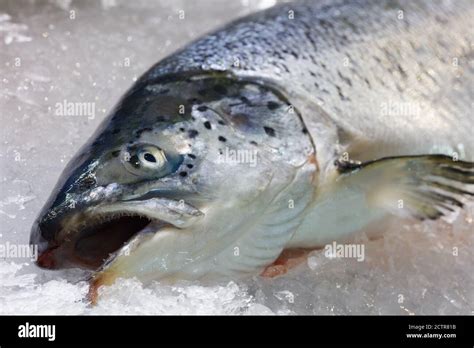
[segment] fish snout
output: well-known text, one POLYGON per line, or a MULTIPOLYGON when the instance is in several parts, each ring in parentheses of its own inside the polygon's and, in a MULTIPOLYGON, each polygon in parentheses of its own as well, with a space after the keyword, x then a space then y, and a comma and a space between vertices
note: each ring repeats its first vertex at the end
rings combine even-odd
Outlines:
POLYGON ((55 269, 60 268, 60 263, 57 255, 58 244, 55 238, 59 231, 59 224, 54 221, 45 221, 41 219, 37 219, 32 227, 30 239, 30 244, 37 247, 38 254, 35 262, 39 267, 49 269, 55 269))
POLYGON ((36 261, 36 265, 42 268, 49 269, 57 269, 57 262, 54 251, 57 248, 48 248, 42 251, 39 251, 38 258, 36 261))
POLYGON ((56 247, 52 245, 52 235, 54 235, 50 229, 48 229, 47 224, 42 223, 38 218, 33 225, 32 230, 31 228, 30 244, 37 247, 38 252, 38 256, 35 262, 39 267, 43 268, 54 269, 56 263, 54 259, 54 250, 56 247))

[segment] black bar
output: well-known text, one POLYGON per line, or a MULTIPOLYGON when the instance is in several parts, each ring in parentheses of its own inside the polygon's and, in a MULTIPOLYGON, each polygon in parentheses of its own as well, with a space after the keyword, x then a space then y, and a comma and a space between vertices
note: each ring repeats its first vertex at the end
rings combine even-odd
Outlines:
POLYGON ((217 344, 221 345, 236 344, 271 344, 278 343, 293 346, 297 344, 388 344, 397 345, 402 344, 431 346, 435 345, 466 346, 472 347, 474 340, 474 317, 470 316, 318 316, 311 317, 303 316, 255 316, 251 317, 235 316, 115 316, 0 316, 0 347, 5 348, 16 345, 57 344, 129 344, 135 346, 142 344, 158 344, 162 345, 185 344, 217 344), (32 325, 55 325, 55 338, 52 342, 45 338, 19 337, 20 325, 25 335, 26 322, 31 330, 32 325), (434 338, 433 334, 455 334, 455 337, 434 338), (408 337, 407 335, 419 334, 423 337, 408 337))

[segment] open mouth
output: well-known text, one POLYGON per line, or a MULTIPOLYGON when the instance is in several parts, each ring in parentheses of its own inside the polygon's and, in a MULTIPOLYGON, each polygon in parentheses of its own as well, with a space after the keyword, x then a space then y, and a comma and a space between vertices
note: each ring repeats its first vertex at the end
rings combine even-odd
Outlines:
POLYGON ((89 225, 82 230, 75 242, 74 249, 74 257, 84 266, 88 268, 95 269, 99 268, 109 256, 117 251, 141 231, 147 227, 152 221, 150 218, 141 215, 123 216, 117 216, 115 214, 108 217, 102 218, 98 221, 89 225))
MULTIPOLYGON (((164 227, 171 227, 179 229, 187 228, 203 217, 204 213, 187 203, 166 198, 150 198, 145 200, 121 201, 90 208, 85 214, 78 213, 69 216, 62 222, 58 221, 43 228, 43 234, 50 225, 56 229, 59 225, 60 230, 58 239, 49 242, 48 246, 39 256, 37 263, 40 267, 54 269, 76 267, 96 270, 104 266, 106 262, 111 261, 120 254, 120 250, 131 243, 135 245, 146 240, 139 237, 152 233, 159 233, 164 227)), ((40 228, 35 233, 41 233, 40 228)))

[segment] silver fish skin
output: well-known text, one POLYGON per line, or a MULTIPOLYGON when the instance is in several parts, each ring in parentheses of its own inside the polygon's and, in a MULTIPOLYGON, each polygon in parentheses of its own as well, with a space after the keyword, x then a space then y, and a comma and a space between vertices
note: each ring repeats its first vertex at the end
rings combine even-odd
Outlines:
POLYGON ((74 267, 100 268, 93 282, 95 287, 113 282, 118 277, 136 277, 144 281, 190 279, 210 280, 259 274, 287 248, 314 248, 345 237, 392 214, 435 219, 461 206, 465 198, 472 194, 474 149, 472 101, 474 90, 473 1, 395 1, 336 0, 300 2, 280 5, 237 21, 193 43, 155 65, 138 80, 68 167, 32 229, 31 242, 41 246, 40 266, 49 268, 74 267), (405 209, 392 207, 401 200, 405 209))
POLYGON ((474 30, 472 23, 474 8, 472 1, 348 1, 332 0, 300 2, 283 5, 236 22, 228 28, 199 40, 178 53, 159 63, 144 76, 145 81, 172 72, 207 69, 231 72, 240 77, 266 78, 279 86, 280 90, 292 97, 291 102, 299 107, 319 149, 335 146, 325 137, 327 125, 321 135, 316 132, 323 117, 336 129, 335 140, 358 160, 369 160, 388 155, 439 153, 451 154, 456 150, 462 158, 473 160, 474 140, 472 136, 472 102, 474 95, 473 61, 474 57, 474 30))

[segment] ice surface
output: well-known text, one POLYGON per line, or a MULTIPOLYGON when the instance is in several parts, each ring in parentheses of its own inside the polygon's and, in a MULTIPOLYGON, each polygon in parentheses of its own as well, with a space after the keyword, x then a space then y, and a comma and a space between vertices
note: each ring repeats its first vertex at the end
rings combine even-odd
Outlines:
MULTIPOLYGON (((196 37, 237 17, 272 5, 276 1, 139 1, 105 0, 100 2, 68 0, 34 1, 7 0, 0 3, 0 113, 1 117, 0 178, 0 244, 10 243, 27 244, 31 224, 50 193, 63 167, 127 88, 152 64, 196 37), (54 115, 54 104, 65 100, 75 102, 95 102, 96 117, 62 117, 54 115), (179 10, 185 10, 185 20, 179 20, 179 10)), ((313 252, 307 263, 286 276, 275 279, 254 278, 248 281, 218 284, 208 287, 187 283, 170 286, 156 283, 146 287, 135 280, 123 280, 105 290, 98 306, 90 308, 83 299, 88 289, 83 274, 77 271, 59 272, 41 271, 26 259, 0 259, 0 314, 204 314, 474 314, 474 263, 473 204, 451 224, 440 222, 413 223, 400 221, 387 229, 383 238, 364 240, 366 260, 358 263, 355 259, 327 259, 322 251, 313 252)))

